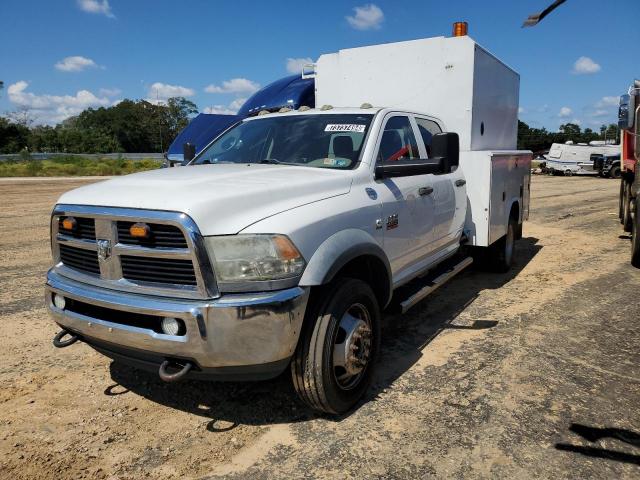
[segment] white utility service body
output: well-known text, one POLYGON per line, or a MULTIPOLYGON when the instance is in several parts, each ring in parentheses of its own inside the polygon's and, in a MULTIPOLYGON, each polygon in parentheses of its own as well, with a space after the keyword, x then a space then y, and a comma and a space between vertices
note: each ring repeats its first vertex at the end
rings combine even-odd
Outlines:
POLYGON ((54 319, 63 329, 53 342, 63 347, 79 338, 108 356, 145 368, 157 368, 166 382, 189 375, 223 379, 253 379, 274 377, 291 365, 294 385, 304 402, 318 410, 337 414, 350 408, 367 388, 379 346, 380 311, 392 303, 394 293, 407 291, 407 298, 397 298, 403 312, 471 262, 467 247, 482 247, 506 269, 510 266, 515 241, 528 214, 531 152, 515 151, 519 76, 468 38, 438 38, 346 50, 320 57, 316 71, 316 109, 264 114, 244 120, 219 136, 188 167, 139 173, 76 189, 62 195, 52 214, 52 244, 54 265, 47 275, 46 302, 54 319), (365 100, 377 106, 350 107, 365 100), (421 78, 420 83, 402 84, 409 78, 421 78))

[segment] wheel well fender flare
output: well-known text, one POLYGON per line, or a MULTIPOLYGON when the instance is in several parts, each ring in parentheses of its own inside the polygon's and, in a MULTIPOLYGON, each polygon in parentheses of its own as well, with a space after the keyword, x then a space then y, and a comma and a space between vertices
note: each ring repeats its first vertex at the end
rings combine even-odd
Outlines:
POLYGON ((392 275, 389 261, 384 251, 370 234, 360 229, 347 229, 336 233, 328 238, 318 247, 309 261, 299 282, 299 286, 314 286, 325 285, 335 278, 336 274, 350 262, 360 257, 374 257, 382 263, 386 272, 388 287, 385 292, 384 298, 381 299, 382 307, 386 305, 390 299, 392 290, 392 275))

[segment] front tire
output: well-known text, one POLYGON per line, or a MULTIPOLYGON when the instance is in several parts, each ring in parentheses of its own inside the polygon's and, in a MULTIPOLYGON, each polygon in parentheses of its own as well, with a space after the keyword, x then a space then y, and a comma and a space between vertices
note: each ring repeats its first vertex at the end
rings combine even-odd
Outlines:
POLYGON ((294 387, 301 400, 311 408, 320 412, 332 414, 342 414, 350 410, 360 399, 371 384, 374 364, 379 354, 380 336, 380 309, 374 293, 369 285, 361 280, 349 278, 341 278, 315 292, 310 303, 300 340, 291 364, 291 369, 294 387))
POLYGON ((618 166, 613 166, 609 172, 608 176, 613 179, 620 179, 621 177, 621 168, 618 166))

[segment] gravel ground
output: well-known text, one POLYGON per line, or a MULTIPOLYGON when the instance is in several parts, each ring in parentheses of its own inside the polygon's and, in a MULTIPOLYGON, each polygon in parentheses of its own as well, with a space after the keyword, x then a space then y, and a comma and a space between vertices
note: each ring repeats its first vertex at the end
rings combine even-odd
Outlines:
POLYGON ((43 281, 50 259, 47 216, 60 193, 96 179, 0 180, 0 196, 5 213, 0 220, 0 320, 5 333, 0 356, 0 477, 68 479, 89 478, 423 478, 427 477, 556 478, 636 478, 640 477, 640 337, 638 333, 640 272, 629 265, 629 242, 617 222, 617 182, 595 178, 533 177, 531 216, 518 247, 515 269, 508 274, 488 274, 469 269, 403 316, 386 315, 382 357, 373 388, 355 411, 339 420, 310 414, 294 397, 287 376, 261 383, 208 383, 191 381, 173 385, 162 384, 155 376, 115 364, 82 344, 56 351, 50 342, 57 330, 43 307, 43 281))

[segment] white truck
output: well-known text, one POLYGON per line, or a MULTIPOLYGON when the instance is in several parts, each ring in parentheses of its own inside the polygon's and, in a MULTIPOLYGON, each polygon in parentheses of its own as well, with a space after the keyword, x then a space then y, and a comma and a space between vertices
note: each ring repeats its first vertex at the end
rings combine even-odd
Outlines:
POLYGON ((381 312, 388 308, 408 309, 478 258, 494 270, 506 271, 512 263, 515 242, 522 234, 522 222, 528 218, 531 152, 516 151, 519 76, 468 37, 435 38, 343 50, 320 57, 315 66, 316 107, 247 117, 225 131, 186 167, 140 173, 86 186, 65 193, 52 210, 51 233, 54 265, 47 274, 46 305, 61 330, 53 341, 60 348, 81 340, 113 359, 156 371, 164 381, 192 378, 247 380, 275 377, 290 367, 294 386, 302 401, 315 410, 335 414, 347 412, 368 389, 379 353, 381 312))

